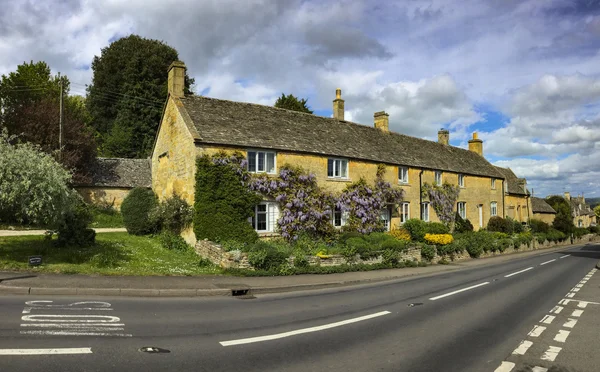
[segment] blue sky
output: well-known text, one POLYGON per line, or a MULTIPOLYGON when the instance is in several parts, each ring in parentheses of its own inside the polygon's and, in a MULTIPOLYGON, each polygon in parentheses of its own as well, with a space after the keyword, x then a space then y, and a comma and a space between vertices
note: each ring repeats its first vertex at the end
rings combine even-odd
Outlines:
POLYGON ((485 158, 498 165, 510 167, 541 195, 568 192, 598 197, 600 167, 600 0, 514 0, 492 1, 470 0, 363 0, 341 1, 285 0, 176 0, 96 0, 30 0, 16 1, 0 0, 0 73, 11 72, 22 61, 45 60, 55 72, 67 74, 73 83, 89 84, 92 73, 88 66, 101 49, 117 38, 132 33, 163 41, 176 48, 196 82, 196 92, 209 96, 271 105, 282 92, 305 97, 318 115, 329 116, 336 88, 341 88, 346 104, 346 119, 372 126, 374 112, 384 110, 390 114, 391 131, 434 140, 440 127, 450 129, 451 144, 464 147, 475 130, 483 140, 485 158))

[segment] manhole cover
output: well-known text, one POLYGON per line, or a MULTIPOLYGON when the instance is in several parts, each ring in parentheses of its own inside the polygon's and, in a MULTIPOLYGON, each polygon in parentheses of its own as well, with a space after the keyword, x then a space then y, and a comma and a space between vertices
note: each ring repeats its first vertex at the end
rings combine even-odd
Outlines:
POLYGON ((170 353, 170 351, 166 349, 155 347, 143 347, 139 349, 140 352, 153 353, 170 353))
POLYGON ((423 305, 423 303, 411 303, 406 306, 411 307, 423 305))

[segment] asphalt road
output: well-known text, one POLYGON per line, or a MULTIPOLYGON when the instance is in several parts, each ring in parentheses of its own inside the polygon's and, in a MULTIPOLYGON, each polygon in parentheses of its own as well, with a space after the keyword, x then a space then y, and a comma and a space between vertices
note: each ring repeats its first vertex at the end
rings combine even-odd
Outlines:
POLYGON ((589 245, 573 250, 542 254, 526 258, 432 276, 339 289, 260 296, 256 298, 132 298, 41 296, 0 296, 0 370, 5 371, 367 371, 494 371, 513 351, 539 321, 593 268, 600 258, 600 246, 589 245), (143 347, 158 347, 163 352, 151 353, 138 351, 143 347), (47 355, 61 352, 70 354, 47 355))

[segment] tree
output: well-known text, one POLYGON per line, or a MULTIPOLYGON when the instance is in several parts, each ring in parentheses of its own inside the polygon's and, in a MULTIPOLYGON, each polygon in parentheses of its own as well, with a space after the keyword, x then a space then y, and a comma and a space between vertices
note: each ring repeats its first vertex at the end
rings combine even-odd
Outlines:
POLYGON ((63 147, 60 159, 60 163, 67 169, 74 171, 73 182, 88 182, 90 177, 88 171, 96 156, 96 144, 93 134, 88 125, 90 119, 85 106, 85 98, 77 96, 68 96, 69 88, 69 79, 65 76, 60 78, 51 75, 49 66, 44 61, 25 63, 18 66, 16 72, 12 72, 7 76, 2 76, 0 83, 0 112, 3 111, 2 122, 8 130, 9 134, 18 135, 21 140, 37 144, 45 152, 49 154, 57 153, 59 149, 60 84, 62 80, 64 97, 63 108, 63 147))
POLYGON ((567 200, 560 196, 554 195, 556 196, 551 196, 546 199, 547 202, 557 213, 553 222, 552 227, 566 234, 570 234, 574 231, 575 227, 573 221, 570 204, 567 200))
MULTIPOLYGON (((95 56, 92 63, 93 77, 92 84, 88 87, 87 106, 92 116, 92 125, 98 133, 101 143, 101 153, 106 156, 123 157, 147 157, 150 153, 161 117, 162 110, 167 94, 168 68, 172 62, 179 59, 178 52, 173 48, 158 40, 146 39, 136 35, 131 35, 112 42, 108 47, 103 48, 100 56, 95 56)), ((185 94, 191 94, 190 87, 194 81, 186 75, 185 82, 185 94)))
POLYGON ((594 208, 594 212, 597 218, 600 218, 600 205, 599 205, 594 208))
POLYGON ((313 114, 313 112, 307 105, 307 99, 299 99, 291 94, 286 96, 283 92, 281 96, 277 99, 274 105, 275 107, 280 108, 296 111, 313 114))

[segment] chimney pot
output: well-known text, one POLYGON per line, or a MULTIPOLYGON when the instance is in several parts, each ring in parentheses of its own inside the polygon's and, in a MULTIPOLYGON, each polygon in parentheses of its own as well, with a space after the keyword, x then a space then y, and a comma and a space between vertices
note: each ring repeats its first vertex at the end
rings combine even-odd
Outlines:
POLYGON ((186 67, 184 63, 180 61, 173 61, 169 67, 168 72, 168 91, 169 95, 179 98, 184 97, 185 79, 186 67))
POLYGON ((335 119, 343 121, 344 119, 344 101, 341 97, 341 89, 337 87, 336 92, 336 98, 333 102, 333 116, 335 119))
POLYGON ((449 145, 449 131, 443 128, 441 128, 438 132, 438 142, 445 145, 449 145))
POLYGON ((483 142, 482 140, 478 138, 478 136, 477 132, 474 132, 473 135, 473 139, 472 139, 468 141, 469 149, 469 150, 474 152, 481 156, 483 156, 483 142))
POLYGON ((389 113, 388 115, 385 111, 381 111, 379 112, 375 112, 374 115, 374 124, 375 128, 379 129, 384 132, 389 132, 389 113))
POLYGON ((564 198, 568 201, 572 200, 571 199, 570 192, 564 192, 564 198))

